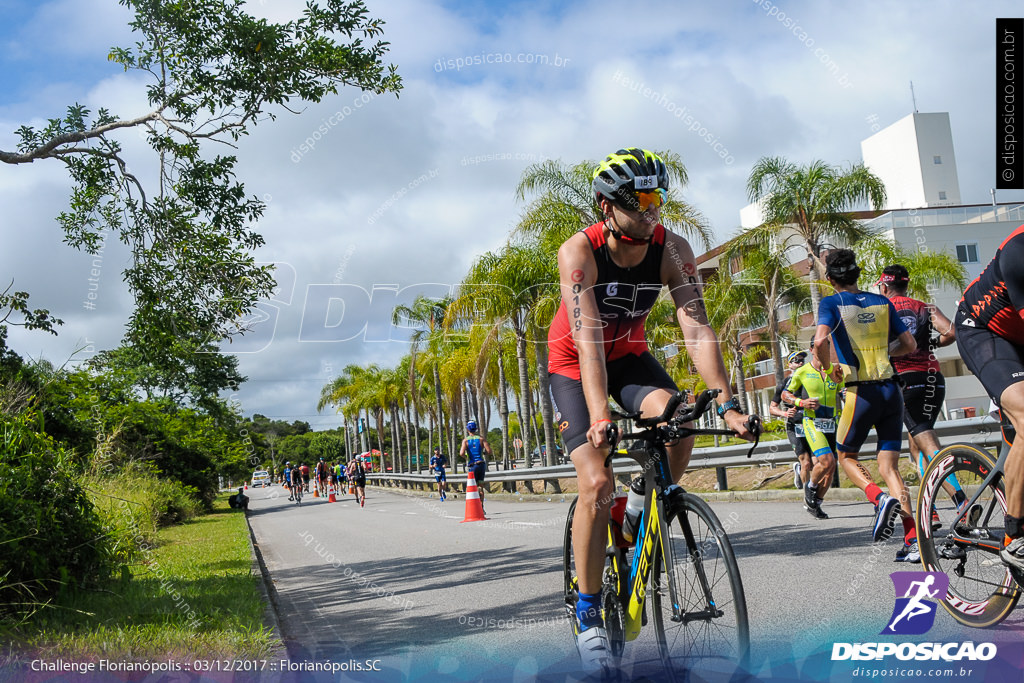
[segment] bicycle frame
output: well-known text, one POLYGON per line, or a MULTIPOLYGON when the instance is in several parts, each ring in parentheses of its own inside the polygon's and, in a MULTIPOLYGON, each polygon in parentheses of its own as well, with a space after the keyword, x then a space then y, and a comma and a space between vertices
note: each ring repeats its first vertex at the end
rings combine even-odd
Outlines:
MULTIPOLYGON (((963 536, 956 531, 959 526, 974 505, 987 489, 989 485, 993 485, 993 491, 999 491, 996 485, 1004 473, 1004 466, 1009 453, 1009 449, 1002 449, 995 465, 974 493, 962 507, 952 524, 952 528, 947 537, 956 542, 982 548, 997 553, 1002 549, 1002 538, 985 543, 977 538, 963 536)), ((995 498, 989 504, 989 508, 985 513, 983 525, 986 529, 994 508, 995 498)), ((929 508, 933 501, 927 500, 929 508)), ((927 537, 931 537, 930 530, 927 537)))
MULTIPOLYGON (((645 477, 646 489, 644 508, 640 518, 636 542, 636 548, 626 584, 627 592, 625 603, 624 633, 626 642, 637 639, 641 630, 648 583, 653 566, 654 550, 660 548, 662 561, 666 563, 675 556, 672 551, 672 542, 665 515, 665 501, 678 492, 682 493, 683 489, 674 483, 669 468, 668 456, 664 446, 648 441, 643 452, 633 458, 640 464, 645 477)), ((713 615, 706 612, 691 616, 679 614, 679 592, 674 571, 666 571, 670 599, 673 606, 673 621, 686 621, 713 615)), ((682 515, 680 519, 686 543, 699 554, 688 516, 682 515)), ((713 605, 709 586, 701 563, 695 562, 701 586, 709 605, 713 605)), ((651 435, 651 429, 640 433, 627 435, 622 438, 644 438, 651 435)), ((724 435, 733 434, 725 430, 699 430, 701 434, 719 432, 724 435)))

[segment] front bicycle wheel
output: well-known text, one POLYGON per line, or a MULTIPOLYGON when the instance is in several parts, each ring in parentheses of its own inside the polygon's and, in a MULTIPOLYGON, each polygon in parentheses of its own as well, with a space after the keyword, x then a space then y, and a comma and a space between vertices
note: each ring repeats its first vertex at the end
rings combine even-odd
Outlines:
POLYGON ((749 628, 744 590, 734 552, 720 521, 705 501, 687 493, 677 497, 666 509, 667 538, 663 539, 664 556, 661 548, 656 549, 653 567, 652 599, 655 625, 661 657, 672 680, 682 680, 687 670, 729 673, 747 669, 749 650, 749 628))
POLYGON ((925 570, 943 572, 949 576, 949 587, 942 604, 957 622, 982 629, 999 623, 1013 610, 1020 597, 1020 590, 1006 565, 1001 560, 998 553, 1002 546, 1006 505, 1003 477, 999 476, 987 486, 959 523, 960 512, 941 485, 953 473, 969 500, 979 490, 996 463, 988 452, 969 444, 960 443, 947 446, 936 455, 924 473, 916 507, 916 519, 922 564, 925 570), (934 531, 931 523, 933 512, 938 515, 941 527, 934 531))

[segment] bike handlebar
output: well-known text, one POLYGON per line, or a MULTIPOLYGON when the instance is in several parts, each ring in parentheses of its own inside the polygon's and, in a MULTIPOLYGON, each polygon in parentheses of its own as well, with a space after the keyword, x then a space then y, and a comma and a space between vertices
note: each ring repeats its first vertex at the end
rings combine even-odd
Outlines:
MULTIPOLYGON (((666 424, 667 434, 670 438, 680 438, 690 434, 681 434, 680 429, 692 433, 719 433, 725 430, 694 430, 682 426, 695 420, 704 414, 712 404, 715 397, 721 393, 721 389, 707 389, 698 395, 694 404, 676 415, 676 410, 686 400, 686 391, 676 392, 670 399, 661 415, 654 417, 641 419, 637 416, 631 416, 638 427, 651 430, 662 424, 666 424)), ((751 457, 759 442, 762 431, 762 420, 757 414, 750 414, 746 422, 747 428, 755 438, 754 442, 748 452, 747 457, 751 457)), ((618 426, 614 423, 609 423, 605 428, 606 439, 610 445, 610 450, 605 462, 605 467, 609 464, 620 437, 618 426)), ((637 435, 644 439, 645 435, 637 435)))

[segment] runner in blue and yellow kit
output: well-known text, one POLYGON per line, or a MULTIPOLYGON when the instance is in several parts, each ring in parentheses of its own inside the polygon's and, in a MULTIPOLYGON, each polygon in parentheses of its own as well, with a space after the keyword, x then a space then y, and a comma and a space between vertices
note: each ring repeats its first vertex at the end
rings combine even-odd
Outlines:
POLYGON ((902 515, 905 534, 903 548, 897 552, 896 561, 919 561, 916 534, 908 490, 898 470, 898 459, 902 444, 903 399, 890 362, 890 356, 901 356, 916 350, 916 342, 897 314, 892 302, 878 294, 860 291, 857 282, 860 271, 853 252, 847 248, 829 252, 826 262, 826 277, 836 292, 820 302, 813 354, 826 371, 831 370, 830 337, 835 347, 835 353, 842 366, 847 389, 846 398, 837 431, 839 461, 848 477, 862 490, 876 509, 871 538, 876 542, 891 534, 894 513, 902 515), (883 493, 857 458, 860 449, 872 428, 877 432, 879 470, 892 495, 883 493))
POLYGON ((802 421, 796 425, 796 437, 804 440, 811 454, 811 469, 809 478, 804 488, 806 510, 816 519, 827 519, 828 515, 821 509, 821 504, 833 478, 836 466, 836 421, 839 393, 844 385, 841 368, 835 367, 828 373, 816 356, 795 370, 782 393, 783 400, 802 410, 802 421), (797 396, 802 388, 808 398, 797 396))
POLYGON ((464 457, 468 451, 467 470, 473 471, 479 490, 481 504, 483 508, 485 490, 483 485, 487 469, 487 464, 483 454, 492 455, 490 444, 478 434, 478 427, 476 422, 471 420, 467 424, 466 428, 469 434, 462 442, 459 455, 464 457))

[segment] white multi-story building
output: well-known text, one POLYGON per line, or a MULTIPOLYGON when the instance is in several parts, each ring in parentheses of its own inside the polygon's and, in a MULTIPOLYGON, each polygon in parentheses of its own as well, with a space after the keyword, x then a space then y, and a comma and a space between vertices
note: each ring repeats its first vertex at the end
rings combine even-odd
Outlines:
POLYGON ((914 112, 861 142, 864 165, 885 182, 887 194, 887 207, 893 209, 909 209, 960 205, 961 199, 950 122, 948 113, 918 113, 914 112))

